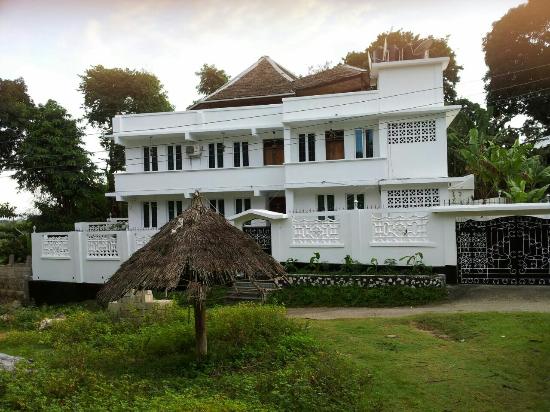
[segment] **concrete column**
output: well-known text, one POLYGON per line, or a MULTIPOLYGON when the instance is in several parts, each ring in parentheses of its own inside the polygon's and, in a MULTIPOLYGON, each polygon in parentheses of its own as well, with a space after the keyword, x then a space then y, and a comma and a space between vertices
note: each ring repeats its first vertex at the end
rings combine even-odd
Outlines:
POLYGON ((292 146, 291 135, 291 129, 286 127, 285 127, 283 131, 284 145, 284 163, 288 163, 292 162, 291 151, 292 146))
POLYGON ((293 212, 294 208, 294 191, 291 189, 287 189, 286 188, 285 193, 286 213, 289 214, 293 212))

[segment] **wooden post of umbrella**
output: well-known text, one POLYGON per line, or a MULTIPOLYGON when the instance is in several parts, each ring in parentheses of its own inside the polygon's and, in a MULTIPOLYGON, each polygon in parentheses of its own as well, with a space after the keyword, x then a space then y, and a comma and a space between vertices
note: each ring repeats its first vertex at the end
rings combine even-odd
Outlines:
POLYGON ((199 360, 203 360, 207 355, 207 339, 206 316, 206 304, 205 300, 206 294, 205 287, 197 283, 195 287, 195 294, 193 297, 195 328, 195 335, 197 356, 199 360))

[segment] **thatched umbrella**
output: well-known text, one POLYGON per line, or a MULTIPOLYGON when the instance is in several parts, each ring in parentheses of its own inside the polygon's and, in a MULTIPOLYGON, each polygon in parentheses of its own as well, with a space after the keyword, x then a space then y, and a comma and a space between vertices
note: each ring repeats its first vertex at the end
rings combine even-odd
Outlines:
POLYGON ((123 264, 98 293, 98 301, 103 304, 120 298, 133 289, 156 289, 169 290, 185 284, 195 309, 195 329, 198 357, 204 357, 207 352, 205 296, 207 286, 227 283, 234 280, 239 273, 251 279, 271 279, 285 276, 285 272, 280 263, 264 252, 250 236, 228 223, 224 217, 204 206, 202 197, 197 193, 193 197, 191 207, 161 228, 146 245, 137 251, 123 264))

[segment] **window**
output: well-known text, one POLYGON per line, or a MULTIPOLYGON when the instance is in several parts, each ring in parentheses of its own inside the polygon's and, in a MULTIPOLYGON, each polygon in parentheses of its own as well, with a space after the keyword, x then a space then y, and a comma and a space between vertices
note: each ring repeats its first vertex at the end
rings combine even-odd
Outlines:
POLYGON ((150 146, 152 147, 145 146, 143 149, 143 159, 144 171, 158 171, 158 163, 157 146, 150 146))
POLYGON ((157 202, 143 202, 143 227, 146 228, 152 227, 155 228, 157 227, 157 202))
POLYGON ((337 160, 345 158, 344 149, 344 130, 330 130, 325 132, 326 159, 327 160, 337 160))
POLYGON ((388 208, 408 208, 423 207, 440 206, 440 200, 439 189, 402 189, 400 190, 387 190, 387 196, 388 208))
POLYGON ((224 148, 224 143, 212 143, 208 145, 209 151, 209 168, 223 168, 224 148))
POLYGON ((239 167, 241 166, 245 167, 249 166, 248 143, 249 142, 234 142, 233 149, 234 167, 239 167))
MULTIPOLYGON (((334 211, 334 206, 335 205, 334 198, 335 200, 334 195, 318 195, 317 198, 317 212, 334 211)), ((325 220, 325 216, 324 215, 320 215, 319 217, 318 215, 318 220, 325 220)), ((335 220, 335 215, 331 215, 327 217, 330 220, 335 220)))
POLYGON ((246 198, 242 199, 236 199, 235 202, 235 213, 238 214, 251 208, 251 199, 249 198, 246 198))
POLYGON ((374 157, 373 129, 361 129, 357 128, 359 129, 355 129, 355 138, 356 154, 356 158, 370 158, 374 157))
POLYGON ((284 161, 284 139, 270 139, 268 140, 264 140, 263 143, 264 165, 282 165, 284 161))
POLYGON ((168 219, 171 220, 178 216, 182 213, 183 206, 183 202, 181 201, 168 201, 168 219))
POLYGON ((315 134, 311 133, 307 134, 299 134, 299 162, 311 161, 315 161, 315 134))
POLYGON ((224 216, 225 212, 224 203, 224 199, 211 199, 209 203, 210 203, 210 208, 215 211, 219 213, 220 215, 224 216))
POLYGON ((169 145, 167 148, 168 152, 167 157, 168 155, 168 170, 182 170, 182 145, 169 145))
POLYGON ((364 209, 365 207, 365 198, 364 194, 347 194, 346 197, 346 205, 348 210, 354 210, 355 208, 356 201, 357 203, 357 209, 364 209))

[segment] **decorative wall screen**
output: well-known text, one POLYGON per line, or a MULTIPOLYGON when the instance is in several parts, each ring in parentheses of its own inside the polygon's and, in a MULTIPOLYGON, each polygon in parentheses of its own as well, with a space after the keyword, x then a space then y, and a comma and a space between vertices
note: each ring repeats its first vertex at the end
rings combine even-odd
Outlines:
POLYGON ((414 121, 390 123, 388 125, 388 143, 392 144, 411 143, 428 142, 436 141, 436 124, 435 120, 425 120, 423 121, 414 121))
POLYGON ((65 259, 70 258, 69 239, 68 235, 64 234, 57 235, 53 234, 43 235, 42 248, 42 258, 60 258, 65 259))
POLYGON ((105 258, 118 259, 119 255, 117 241, 117 234, 89 234, 87 237, 87 254, 88 258, 105 258))
POLYGON ((340 222, 336 220, 324 220, 301 218, 294 218, 292 224, 293 233, 292 244, 294 246, 342 246, 340 238, 340 222))
POLYGON ((373 237, 372 244, 376 244, 415 243, 424 243, 428 242, 428 234, 427 230, 428 220, 427 216, 410 215, 406 216, 402 215, 372 215, 373 237))
POLYGON ((396 190, 387 190, 387 204, 388 208, 410 208, 425 207, 440 206, 440 200, 439 189, 396 189, 396 190))

